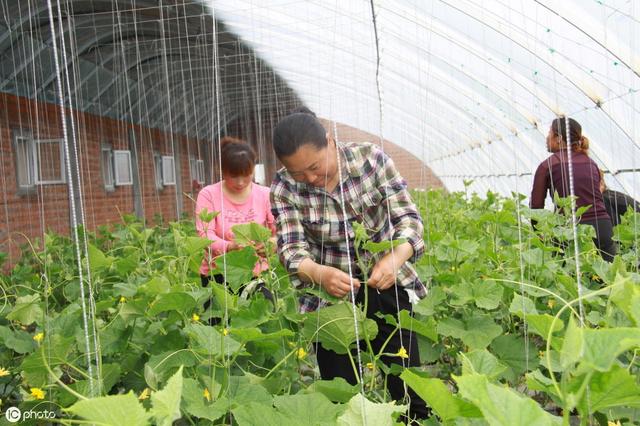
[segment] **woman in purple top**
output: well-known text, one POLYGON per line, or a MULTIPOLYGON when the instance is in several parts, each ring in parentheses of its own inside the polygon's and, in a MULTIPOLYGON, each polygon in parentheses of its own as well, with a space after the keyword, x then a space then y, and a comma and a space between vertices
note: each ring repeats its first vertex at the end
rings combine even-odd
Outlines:
MULTIPOLYGON (((576 208, 591 206, 581 217, 579 223, 594 226, 596 233, 596 237, 594 241, 604 260, 612 261, 616 251, 616 247, 612 239, 612 222, 606 210, 600 188, 600 174, 598 166, 588 155, 589 140, 582 135, 582 129, 579 123, 573 119, 569 119, 569 135, 571 147, 574 193, 576 197, 576 208)), ((566 197, 570 195, 569 184, 569 172, 567 147, 564 140, 566 133, 566 122, 564 117, 553 120, 546 141, 548 151, 553 153, 539 165, 535 173, 530 202, 530 207, 536 209, 544 208, 545 200, 548 192, 552 196, 557 190, 559 197, 566 197)))

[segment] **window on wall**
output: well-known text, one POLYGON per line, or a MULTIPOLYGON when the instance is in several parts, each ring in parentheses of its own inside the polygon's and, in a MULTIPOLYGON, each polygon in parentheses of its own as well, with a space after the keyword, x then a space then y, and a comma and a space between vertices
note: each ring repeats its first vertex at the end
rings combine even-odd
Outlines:
POLYGON ((193 157, 190 160, 190 165, 191 177, 192 181, 196 181, 200 184, 204 184, 205 180, 204 161, 193 157))
POLYGON ((130 151, 126 150, 113 150, 114 176, 114 183, 116 186, 125 185, 133 185, 133 175, 131 165, 131 155, 130 151))
POLYGON ((65 166, 63 144, 61 139, 34 140, 35 165, 36 177, 36 184, 54 184, 65 183, 65 166))
POLYGON ((101 148, 101 153, 100 157, 101 167, 103 182, 105 190, 109 191, 113 191, 115 187, 114 166, 113 151, 110 145, 103 144, 101 148))
POLYGON ((31 137, 27 135, 17 135, 14 140, 14 148, 16 171, 17 185, 19 191, 28 191, 32 189, 37 185, 58 184, 62 184, 66 182, 65 169, 65 159, 63 141, 60 139, 47 139, 35 140, 31 137))
POLYGON ((163 185, 176 185, 175 175, 175 171, 174 156, 162 156, 162 179, 163 185))
POLYGON ((20 190, 26 190, 35 187, 35 170, 33 150, 33 143, 30 137, 22 136, 16 136, 14 145, 17 183, 20 190))
POLYGON ((164 188, 162 177, 162 156, 155 150, 153 155, 154 159, 154 168, 155 184, 156 190, 160 190, 164 188))

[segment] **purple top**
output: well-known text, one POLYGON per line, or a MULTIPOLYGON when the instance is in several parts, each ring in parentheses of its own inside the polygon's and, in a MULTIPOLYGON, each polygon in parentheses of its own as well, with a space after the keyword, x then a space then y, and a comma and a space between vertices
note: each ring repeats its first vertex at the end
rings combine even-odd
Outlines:
MULTIPOLYGON (((577 197, 576 208, 589 205, 593 206, 582 215, 580 222, 591 221, 597 219, 608 219, 609 216, 605 208, 602 194, 600 190, 600 175, 598 166, 586 153, 578 153, 572 152, 572 158, 574 181, 574 190, 577 197)), ((560 197, 566 197, 570 195, 569 186, 569 173, 567 153, 563 150, 554 153, 540 164, 535 172, 533 186, 530 199, 530 207, 535 209, 544 208, 547 191, 552 197, 556 190, 560 197)))

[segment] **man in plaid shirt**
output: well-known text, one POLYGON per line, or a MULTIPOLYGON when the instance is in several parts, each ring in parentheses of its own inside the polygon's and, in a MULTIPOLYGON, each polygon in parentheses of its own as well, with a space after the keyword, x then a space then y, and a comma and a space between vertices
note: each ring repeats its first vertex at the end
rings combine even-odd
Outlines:
MULTIPOLYGON (((277 124, 273 138, 274 151, 285 168, 278 171, 271 188, 271 200, 278 238, 278 252, 282 262, 291 275, 293 284, 301 288, 319 285, 332 296, 343 297, 350 293, 353 285, 357 303, 361 303, 368 291, 368 310, 366 314, 378 324, 378 336, 371 342, 376 352, 392 336, 384 350, 386 354, 407 351, 409 367, 420 364, 415 333, 402 328, 398 334, 394 327, 377 317, 377 313, 396 315, 401 308, 411 311, 411 304, 426 295, 426 290, 408 261, 418 259, 424 252, 423 229, 421 218, 407 191, 406 184, 387 155, 373 144, 340 144, 330 137, 313 113, 305 109, 286 117, 277 124), (368 281, 364 284, 362 273, 355 265, 353 221, 362 223, 374 242, 404 239, 393 250, 375 257, 368 281)), ((341 376, 354 385, 358 381, 347 355, 340 355, 317 344, 316 348, 321 377, 326 380, 341 376)), ((425 403, 410 389, 410 415, 425 417, 429 414, 425 403)), ((302 312, 311 312, 327 304, 315 296, 306 293, 300 300, 302 312)), ((405 396, 403 381, 396 376, 388 375, 388 390, 397 401, 405 396)), ((381 357, 384 363, 404 364, 402 357, 381 357)))

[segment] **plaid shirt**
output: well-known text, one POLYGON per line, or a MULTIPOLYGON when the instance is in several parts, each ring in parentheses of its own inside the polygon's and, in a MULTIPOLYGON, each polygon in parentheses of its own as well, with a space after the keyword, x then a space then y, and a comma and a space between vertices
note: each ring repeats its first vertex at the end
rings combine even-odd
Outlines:
MULTIPOLYGON (((278 171, 271 187, 271 201, 278 237, 278 252, 281 262, 292 275, 292 284, 299 288, 311 287, 313 283, 303 283, 297 276, 298 267, 304 259, 310 258, 317 263, 349 272, 349 264, 355 265, 355 254, 353 249, 354 233, 351 223, 355 221, 363 224, 367 229, 371 240, 377 242, 393 239, 405 239, 413 246, 413 262, 424 253, 423 226, 421 218, 406 188, 406 183, 397 171, 391 159, 375 145, 359 143, 338 143, 342 168, 342 182, 330 194, 323 189, 295 181, 284 168, 278 171), (348 227, 346 234, 340 195, 341 186, 343 191, 348 227)), ((427 292, 412 266, 406 261, 398 271, 397 284, 414 292, 418 298, 424 297, 427 292)), ((328 303, 311 294, 305 294, 300 299, 300 312, 311 312, 328 303)), ((363 256, 373 256, 367 252, 363 256)))

